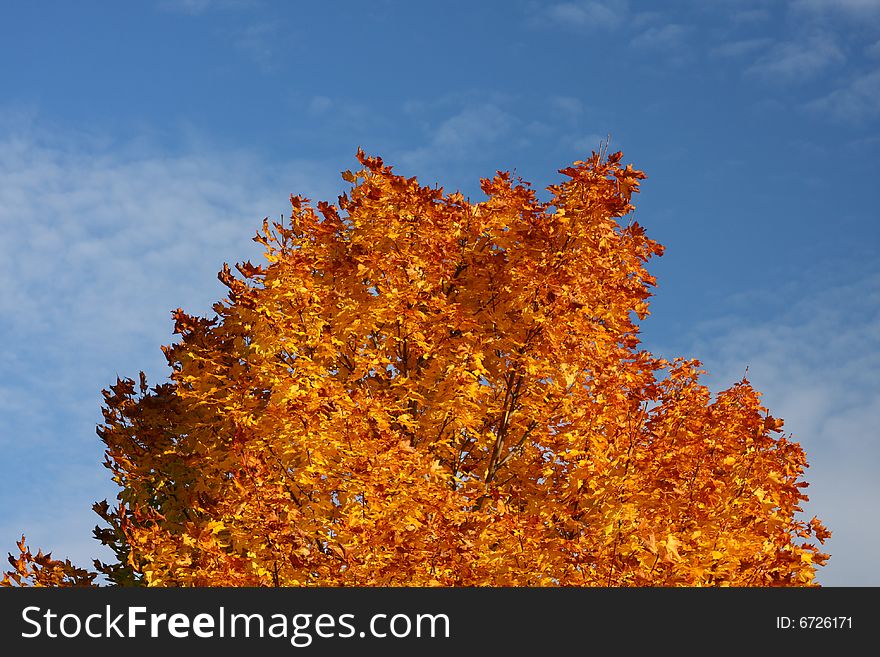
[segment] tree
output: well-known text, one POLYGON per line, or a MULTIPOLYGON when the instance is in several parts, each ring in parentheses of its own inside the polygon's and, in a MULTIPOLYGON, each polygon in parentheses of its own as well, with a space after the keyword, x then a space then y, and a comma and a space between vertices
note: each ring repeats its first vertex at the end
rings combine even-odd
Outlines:
POLYGON ((5 584, 92 585, 99 573, 118 585, 601 585, 809 585, 828 558, 816 545, 830 535, 818 520, 799 521, 807 461, 801 447, 781 434, 782 421, 770 416, 746 378, 714 397, 701 382, 698 360, 662 360, 639 348, 637 320, 646 318, 653 279, 644 264, 663 250, 630 215, 643 173, 621 163, 622 153, 597 153, 560 171, 566 180, 549 188, 552 200, 542 203, 528 184, 503 172, 481 182, 487 200, 477 203, 392 173, 392 168, 358 150, 362 170, 342 174, 352 187, 333 205, 292 195, 290 221, 264 224, 254 239, 265 247, 266 264, 224 265, 218 277, 230 290, 211 319, 173 312, 178 343, 163 348, 171 369, 170 381, 149 389, 146 380, 118 379, 104 394, 104 424, 98 428, 113 479, 121 488, 116 505, 101 502, 93 507, 106 524, 94 533, 118 558, 90 573, 43 555, 31 556, 23 539, 5 584))

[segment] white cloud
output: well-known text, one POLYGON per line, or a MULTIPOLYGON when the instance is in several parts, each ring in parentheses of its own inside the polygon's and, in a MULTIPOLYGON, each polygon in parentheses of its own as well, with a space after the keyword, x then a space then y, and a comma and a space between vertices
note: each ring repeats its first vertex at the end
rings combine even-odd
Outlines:
POLYGON ((134 376, 143 368, 154 383, 168 374, 159 346, 173 341, 170 311, 179 306, 195 314, 212 314, 211 304, 226 294, 215 276, 224 261, 261 260, 260 248, 250 240, 266 215, 274 218, 289 211, 288 194, 302 193, 316 199, 334 198, 340 187, 337 164, 325 168, 317 162, 266 163, 242 152, 194 152, 172 155, 128 145, 110 151, 104 139, 47 132, 0 116, 0 384, 0 499, 0 552, 14 550, 13 542, 24 530, 35 545, 89 565, 88 556, 98 554, 98 543, 89 538, 97 520, 90 510, 93 502, 115 492, 101 463, 101 444, 94 431, 100 418, 100 390, 119 376, 134 376))
POLYGON ((763 9, 749 9, 735 10, 730 13, 729 17, 732 22, 736 24, 741 25, 761 23, 769 19, 770 14, 767 10, 762 8, 763 9))
POLYGON ((766 49, 746 71, 746 73, 770 81, 796 82, 809 79, 845 61, 845 53, 826 35, 818 35, 802 41, 791 41, 778 43, 766 49))
POLYGON ((576 119, 583 113, 584 109, 583 102, 578 98, 567 96, 554 96, 549 99, 550 109, 556 114, 570 120, 576 119))
POLYGON ((514 126, 518 124, 518 120, 491 102, 469 104, 453 115, 443 120, 435 127, 429 128, 430 135, 428 145, 403 152, 398 159, 403 164, 421 169, 430 162, 456 160, 460 161, 481 156, 485 151, 485 147, 509 136, 514 126))
POLYGON ((869 274, 811 295, 761 322, 732 318, 709 323, 696 329, 691 353, 704 361, 714 391, 726 387, 742 377, 748 367, 748 377, 773 415, 785 419, 785 428, 805 449, 810 467, 805 474, 810 500, 805 506, 806 515, 818 515, 834 534, 824 548, 832 555, 828 566, 820 570, 819 581, 827 585, 880 585, 880 568, 876 564, 873 547, 880 539, 880 528, 874 520, 880 499, 880 482, 875 475, 880 458, 880 334, 880 274, 869 274))
POLYGON ((794 0, 791 4, 793 10, 808 13, 848 17, 860 19, 875 19, 880 18, 880 0, 794 0))
POLYGON ((586 158, 590 153, 594 151, 598 152, 602 144, 611 140, 608 135, 603 136, 595 133, 592 134, 575 136, 565 139, 567 146, 582 158, 586 158))
POLYGON ((816 112, 827 115, 840 122, 859 122, 877 117, 880 113, 880 71, 874 71, 856 77, 847 84, 835 90, 806 104, 807 109, 816 112))
POLYGON ((156 4, 159 9, 167 12, 185 14, 194 16, 203 14, 209 11, 219 9, 235 9, 242 8, 252 5, 252 0, 161 0, 156 4))
POLYGON ((661 49, 666 50, 679 48, 684 45, 686 36, 690 30, 687 26, 676 24, 665 24, 665 25, 650 27, 632 39, 630 44, 634 47, 650 49, 661 49))
POLYGON ((615 28, 623 23, 627 15, 627 3, 620 1, 609 1, 601 2, 590 0, 576 2, 569 2, 553 4, 547 7, 541 7, 538 11, 542 12, 542 18, 549 23, 570 28, 594 30, 615 28))
POLYGON ((234 38, 235 46, 247 55, 266 73, 277 70, 277 57, 275 45, 277 41, 278 23, 261 22, 244 26, 234 38))
POLYGON ((317 95, 304 99, 296 99, 296 104, 304 108, 308 114, 333 126, 332 131, 337 132, 342 131, 346 133, 355 132, 360 140, 364 133, 369 132, 368 128, 380 124, 386 119, 382 116, 371 112, 366 104, 346 98, 338 97, 333 98, 323 95, 317 95))
POLYGON ((159 8, 166 11, 193 15, 197 15, 206 12, 212 5, 212 0, 161 0, 158 4, 159 8))
POLYGON ((451 152, 464 153, 473 149, 478 144, 497 140, 509 130, 514 122, 514 118, 493 104, 483 104, 467 107, 454 116, 442 122, 435 132, 432 140, 434 145, 451 152))
POLYGON ((318 115, 325 113, 333 107, 334 103, 329 97, 319 95, 311 98, 308 105, 308 111, 312 114, 318 115))
POLYGON ((710 53, 715 56, 735 58, 751 54, 757 51, 766 49, 773 41, 768 38, 755 38, 728 42, 719 45, 711 49, 710 53))

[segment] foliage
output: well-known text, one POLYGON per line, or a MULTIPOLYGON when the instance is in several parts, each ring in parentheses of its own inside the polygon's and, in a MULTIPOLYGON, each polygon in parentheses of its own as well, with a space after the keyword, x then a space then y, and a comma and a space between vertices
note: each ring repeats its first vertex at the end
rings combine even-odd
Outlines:
MULTIPOLYGON (((487 200, 477 203, 397 175, 379 158, 357 153, 362 170, 342 173, 352 188, 333 205, 292 196, 289 222, 265 223, 254 239, 265 246, 266 265, 224 266, 218 277, 230 290, 211 319, 173 313, 179 342, 163 348, 171 369, 170 382, 152 387, 123 378, 104 391, 104 423, 98 430, 114 480, 121 488, 117 505, 94 505, 106 525, 95 536, 116 553, 117 563, 95 565, 114 584, 262 586, 325 585, 597 585, 602 586, 809 585, 827 558, 810 539, 830 536, 818 520, 800 521, 805 453, 781 433, 782 422, 769 415, 746 379, 713 397, 701 381, 698 360, 665 361, 639 349, 637 320, 646 318, 652 278, 645 263, 663 251, 629 215, 643 173, 621 163, 622 153, 596 154, 561 171, 565 181, 548 188, 553 199, 542 203, 527 184, 503 172, 481 182, 487 200)), ((23 540, 6 584, 89 584, 95 575, 28 553, 23 540)))

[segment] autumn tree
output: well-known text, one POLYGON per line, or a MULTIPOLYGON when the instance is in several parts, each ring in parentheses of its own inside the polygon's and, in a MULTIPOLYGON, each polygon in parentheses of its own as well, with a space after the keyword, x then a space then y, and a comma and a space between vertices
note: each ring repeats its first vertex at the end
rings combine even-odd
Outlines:
POLYGON ((780 430, 746 379, 714 396, 701 382, 698 360, 666 361, 640 349, 638 320, 646 318, 653 279, 644 265, 662 250, 631 217, 631 199, 645 175, 614 154, 597 153, 560 171, 565 177, 543 203, 527 183, 501 172, 480 184, 487 199, 478 203, 395 174, 380 158, 358 153, 361 170, 342 174, 352 187, 333 204, 291 196, 291 216, 276 224, 265 220, 255 239, 265 247, 265 263, 224 266, 218 277, 230 291, 210 319, 173 312, 178 342, 163 348, 171 369, 170 381, 150 388, 145 380, 121 379, 104 391, 105 464, 120 487, 117 503, 94 505, 104 524, 94 534, 117 558, 89 573, 40 553, 34 558, 23 540, 5 584, 93 585, 98 573, 118 585, 368 585, 566 585, 583 586, 810 585, 827 558, 817 547, 829 534, 818 520, 800 521, 805 453, 780 430))

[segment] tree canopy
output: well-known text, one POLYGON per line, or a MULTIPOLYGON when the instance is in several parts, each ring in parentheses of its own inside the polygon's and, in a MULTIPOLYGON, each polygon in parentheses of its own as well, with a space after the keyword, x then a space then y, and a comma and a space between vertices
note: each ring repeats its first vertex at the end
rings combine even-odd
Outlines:
POLYGON ((117 557, 88 571, 29 550, 23 537, 4 582, 9 585, 95 585, 100 575, 112 584, 162 586, 401 586, 743 586, 812 585, 817 568, 829 559, 817 546, 830 535, 818 519, 801 520, 806 455, 768 412, 746 378, 715 395, 702 382, 699 360, 658 358, 640 347, 638 320, 646 318, 653 279, 645 264, 664 250, 632 219, 632 200, 644 175, 615 154, 597 153, 560 171, 564 177, 542 202, 528 183, 502 172, 480 182, 486 199, 479 203, 393 173, 391 166, 358 150, 360 170, 341 174, 351 187, 333 204, 292 196, 290 217, 264 224, 254 239, 265 247, 265 263, 224 266, 218 277, 230 290, 209 319, 173 312, 177 342, 163 348, 171 371, 169 381, 149 388, 146 379, 119 379, 103 393, 105 464, 120 488, 118 500, 94 505, 103 522, 94 533, 117 557))

